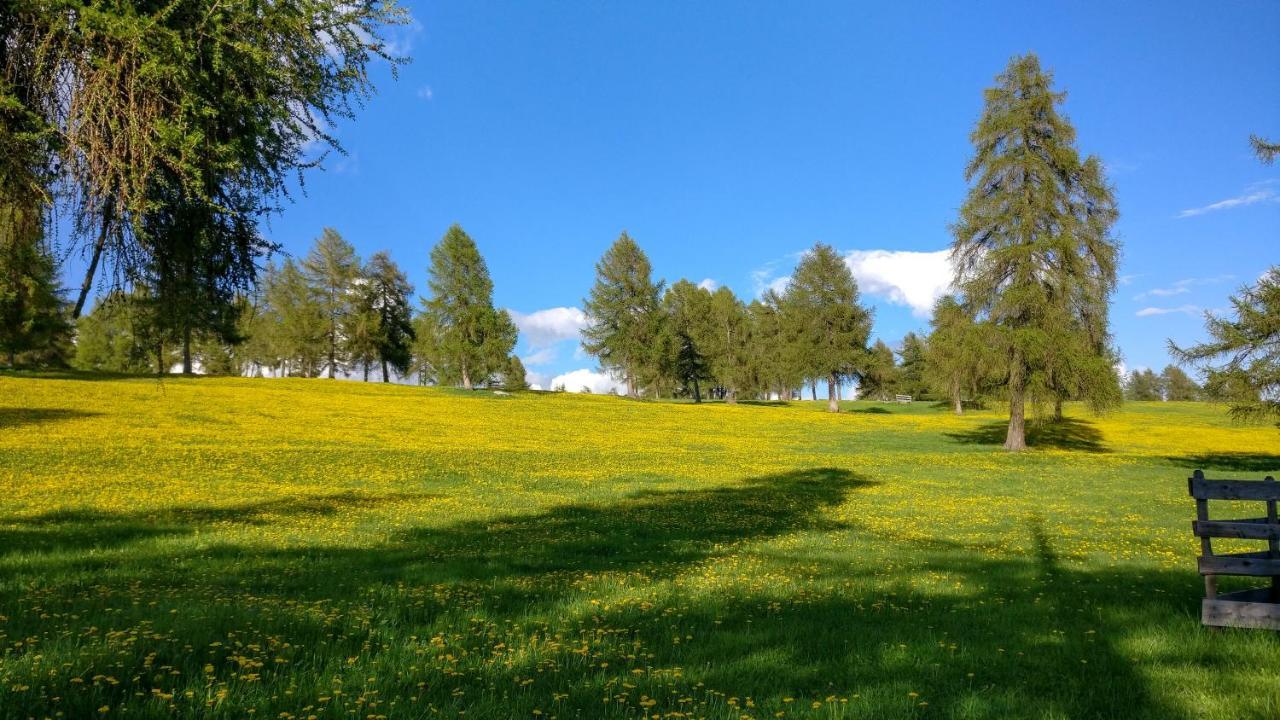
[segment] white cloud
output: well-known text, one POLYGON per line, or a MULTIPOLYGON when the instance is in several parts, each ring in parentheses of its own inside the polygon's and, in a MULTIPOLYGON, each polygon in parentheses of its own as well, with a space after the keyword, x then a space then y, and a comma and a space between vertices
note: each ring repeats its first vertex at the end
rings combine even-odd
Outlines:
POLYGON ((624 384, 614 379, 607 374, 598 372, 583 368, 575 370, 556 376, 549 381, 548 387, 553 389, 563 386, 567 392, 581 392, 584 387, 589 389, 592 394, 608 394, 612 389, 621 394, 625 393, 626 388, 624 384))
POLYGON ((533 366, 546 365, 555 361, 558 354, 555 347, 547 347, 535 351, 521 358, 522 363, 526 366, 533 366))
POLYGON ((710 292, 714 292, 721 285, 715 280, 710 278, 706 278, 697 284, 697 287, 704 289, 710 292))
POLYGON ((1210 212, 1255 204, 1262 202, 1280 202, 1280 196, 1272 189, 1255 184, 1246 190, 1244 194, 1223 200, 1201 207, 1182 210, 1176 217, 1185 218, 1202 215, 1210 212))
POLYGON ((1203 310, 1195 305, 1187 304, 1177 307, 1170 308, 1152 307, 1142 308, 1136 312, 1136 317, 1144 317, 1157 316, 1169 314, 1183 313, 1192 316, 1199 315, 1203 310))
POLYGON ((1210 285, 1228 281, 1234 279, 1234 275, 1219 275, 1219 276, 1200 278, 1188 278, 1177 281, 1167 287, 1150 289, 1133 297, 1137 300, 1142 300, 1148 297, 1168 297, 1188 293, 1194 286, 1210 285))
POLYGON ((892 303, 910 307, 915 317, 929 317, 936 300, 951 291, 954 272, 949 258, 950 250, 942 250, 931 252, 877 250, 855 250, 845 254, 845 261, 858 283, 860 291, 884 298, 892 303))
POLYGON ((430 85, 423 85, 416 92, 417 97, 430 102, 433 98, 433 91, 430 85))
POLYGON ((583 311, 575 307, 557 307, 537 311, 527 314, 512 310, 508 310, 524 339, 532 349, 538 350, 549 347, 562 340, 576 340, 580 338, 581 332, 587 323, 587 317, 583 311))

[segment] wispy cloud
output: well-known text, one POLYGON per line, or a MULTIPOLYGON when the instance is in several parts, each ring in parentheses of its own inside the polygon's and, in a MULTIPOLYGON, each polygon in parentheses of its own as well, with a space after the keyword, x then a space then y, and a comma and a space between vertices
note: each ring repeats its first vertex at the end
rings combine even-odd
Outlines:
POLYGON ((720 287, 720 283, 711 278, 705 278, 697 284, 697 287, 704 289, 710 292, 713 292, 720 287))
POLYGON ((1266 202, 1280 202, 1280 196, 1272 186, 1274 181, 1265 181, 1248 186, 1241 195, 1229 198, 1201 207, 1185 209, 1178 213, 1177 218, 1189 218, 1212 212, 1224 210, 1266 202))
POLYGON ((1216 276, 1200 278, 1186 278, 1175 282, 1168 286, 1155 288, 1145 291, 1134 296, 1134 300, 1140 301, 1150 297, 1169 297, 1189 293, 1193 287, 1216 284, 1233 280, 1235 275, 1225 274, 1216 276))
POLYGON ((1202 308, 1195 305, 1188 304, 1170 308, 1154 307, 1148 307, 1140 309, 1135 313, 1137 317, 1148 317, 1182 313, 1191 316, 1197 316, 1203 312, 1202 308))
POLYGON ((417 97, 426 101, 431 101, 434 96, 433 88, 429 85, 422 85, 416 92, 417 97))
POLYGON ((551 364, 557 359, 558 353, 555 346, 542 348, 520 358, 522 362, 525 366, 541 366, 551 364))

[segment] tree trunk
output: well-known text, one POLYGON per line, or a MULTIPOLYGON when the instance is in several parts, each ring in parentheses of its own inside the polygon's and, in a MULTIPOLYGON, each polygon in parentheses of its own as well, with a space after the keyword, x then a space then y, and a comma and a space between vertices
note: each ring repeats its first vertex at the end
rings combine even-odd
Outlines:
POLYGON ((725 402, 728 404, 736 404, 737 402, 736 390, 727 387, 725 395, 725 402))
POLYGON ((839 380, 833 373, 828 379, 829 398, 828 403, 828 411, 835 413, 840 412, 839 401, 839 380))
POLYGON ((385 357, 381 357, 382 382, 389 383, 388 364, 385 357))
POLYGON ((191 330, 189 321, 183 329, 182 365, 183 367, 182 371, 184 375, 189 375, 193 374, 193 368, 191 350, 191 330))
POLYGON ((8 351, 8 366, 11 370, 16 367, 16 354, 14 349, 10 348, 8 351))
POLYGON ((963 406, 962 401, 958 393, 954 398, 954 413, 957 415, 963 415, 963 406))
POLYGON ((693 383, 694 387, 694 391, 695 403, 701 403, 701 398, 699 384, 697 379, 695 376, 693 383))
POLYGON ((159 342, 156 349, 157 367, 157 375, 163 375, 167 373, 167 369, 164 359, 164 346, 163 342, 159 342))
POLYGON ((74 320, 79 318, 83 310, 88 295, 92 288, 94 277, 111 228, 112 220, 114 213, 114 201, 110 198, 104 203, 102 221, 99 235, 95 243, 78 297, 73 309, 72 318, 74 320))
POLYGON ((363 362, 363 381, 367 383, 369 380, 370 368, 370 364, 367 360, 363 362))
POLYGON ((335 379, 336 351, 336 327, 331 323, 330 342, 330 347, 328 359, 328 375, 329 379, 335 379))
POLYGON ((810 385, 812 401, 817 402, 816 379, 810 382, 810 385))
POLYGON ((1025 433, 1025 390, 1021 354, 1015 351, 1013 358, 1009 384, 1010 398, 1010 416, 1006 440, 1004 448, 1011 451, 1020 451, 1026 449, 1025 433))
POLYGON ((1063 420, 1063 401, 1061 397, 1055 398, 1054 418, 1055 422, 1059 422, 1063 420))
POLYGON ((954 413, 957 415, 963 415, 963 405, 962 396, 960 388, 960 384, 958 381, 953 383, 952 388, 952 393, 954 408, 954 413))
POLYGON ((472 390, 472 382, 468 371, 464 363, 462 370, 462 375, 463 389, 468 390, 472 390))

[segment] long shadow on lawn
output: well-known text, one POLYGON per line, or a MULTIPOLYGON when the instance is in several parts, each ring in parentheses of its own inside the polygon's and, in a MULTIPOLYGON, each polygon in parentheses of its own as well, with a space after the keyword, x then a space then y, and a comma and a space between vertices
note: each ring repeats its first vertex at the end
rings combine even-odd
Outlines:
MULTIPOLYGON (((1026 427, 1027 446, 1099 453, 1111 452, 1103 443, 1102 434, 1090 422, 1073 418, 1064 418, 1056 421, 1041 420, 1029 422, 1026 427)), ((972 429, 945 434, 960 443, 987 445, 1001 445, 1005 442, 1008 425, 1007 421, 991 421, 972 429)))
POLYGON ((1243 452, 1218 452, 1166 457, 1168 461, 1187 470, 1188 474, 1197 469, 1204 470, 1211 478, 1213 471, 1229 471, 1262 474, 1280 475, 1280 455, 1269 453, 1243 452))
POLYGON ((25 425, 35 425, 68 420, 94 417, 103 414, 98 412, 59 408, 4 407, 0 409, 0 431, 11 429, 25 425))
MULTIPOLYGON (((1 700, 32 714, 86 715, 153 691, 206 693, 205 677, 235 675, 245 644, 304 647, 295 664, 265 664, 253 683, 264 692, 235 692, 219 702, 223 716, 278 716, 329 695, 329 676, 404 702, 390 717, 423 715, 425 705, 479 717, 526 717, 555 700, 560 717, 646 714, 617 700, 628 685, 662 703, 651 712, 680 710, 713 717, 738 717, 725 698, 751 698, 760 716, 809 713, 808 703, 856 693, 877 706, 876 717, 1180 717, 1180 711, 1154 695, 1117 644, 1145 628, 1187 627, 1193 633, 1194 579, 1190 573, 1077 570, 1063 566, 1038 518, 1029 520, 1032 554, 999 556, 941 537, 922 543, 828 517, 870 482, 847 471, 827 468, 780 474, 704 490, 645 493, 606 503, 564 505, 533 514, 407 530, 374 547, 270 548, 226 545, 180 551, 138 543, 136 556, 65 580, 35 559, 23 568, 26 578, 0 583, 0 608, 9 637, 37 636, 74 610, 76 630, 92 624, 117 629, 141 625, 148 633, 125 651, 102 652, 120 685, 102 685, 86 698, 66 674, 55 677, 11 654, 8 683, 31 687, 1 700), (741 576, 739 585, 698 584, 704 561, 741 576), (696 695, 722 705, 692 708, 678 698, 696 695), (759 556, 747 545, 786 538, 759 556), (794 546, 791 537, 807 537, 816 544, 794 546), (948 580, 918 586, 924 576, 948 580), (615 591, 640 599, 617 602, 615 591), (152 672, 170 665, 179 675, 152 672), (830 555, 813 557, 838 540, 830 555)), ((187 509, 165 516, 168 525, 193 533, 209 523, 232 520, 237 511, 187 509)), ((348 507, 346 500, 325 499, 239 510, 247 518, 348 507)), ((86 537, 113 532, 121 516, 86 514, 53 521, 86 537)), ((1212 670, 1219 656, 1182 654, 1172 645, 1168 665, 1212 670)), ((84 677, 103 671, 81 657, 84 677)), ((46 665, 63 661, 54 650, 43 649, 46 665)), ((323 718, 345 715, 334 703, 323 718)), ((194 718, 203 708, 182 704, 194 718)))

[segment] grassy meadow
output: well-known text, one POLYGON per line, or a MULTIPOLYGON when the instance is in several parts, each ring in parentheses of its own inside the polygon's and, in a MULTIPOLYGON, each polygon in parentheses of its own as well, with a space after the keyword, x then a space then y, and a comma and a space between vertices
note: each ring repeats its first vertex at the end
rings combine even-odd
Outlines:
POLYGON ((1185 479, 1197 466, 1216 476, 1260 477, 1280 470, 1280 433, 1273 427, 1233 427, 1221 407, 1202 404, 1134 404, 1097 419, 1070 405, 1065 423, 1034 428, 1029 453, 1005 454, 1000 409, 957 416, 932 406, 849 403, 841 415, 823 413, 824 403, 696 405, 561 394, 493 394, 314 380, 165 379, 6 375, 0 386, 0 717, 429 718, 1271 718, 1280 717, 1280 637, 1263 631, 1207 631, 1199 626, 1200 583, 1185 479))

